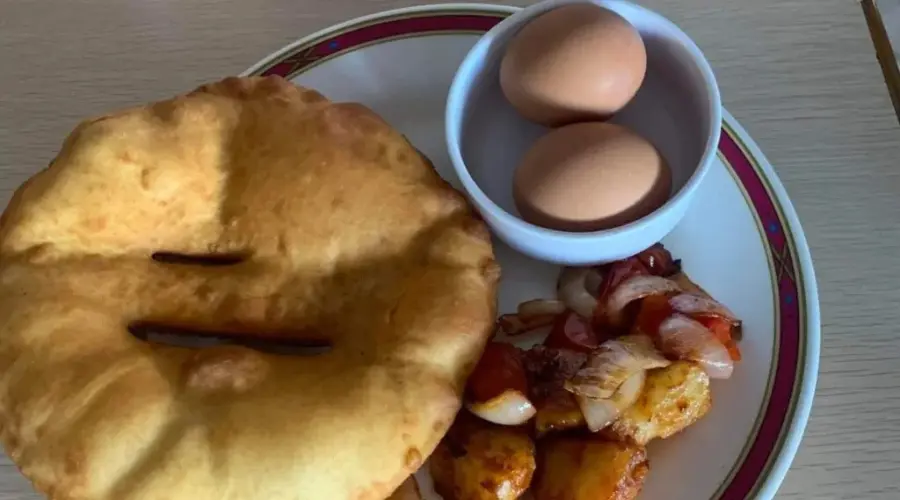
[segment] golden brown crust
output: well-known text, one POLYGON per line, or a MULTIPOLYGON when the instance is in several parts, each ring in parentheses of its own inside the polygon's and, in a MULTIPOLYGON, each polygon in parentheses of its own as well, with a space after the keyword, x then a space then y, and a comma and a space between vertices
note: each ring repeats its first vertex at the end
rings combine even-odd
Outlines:
POLYGON ((89 120, 76 128, 51 166, 18 189, 0 223, 0 437, 14 461, 37 488, 55 499, 257 498, 274 499, 381 499, 387 497, 432 451, 458 411, 463 384, 486 341, 494 320, 496 275, 490 241, 460 194, 451 189, 401 135, 361 104, 333 104, 316 92, 272 78, 229 78, 174 99, 89 120), (317 357, 279 356, 237 347, 198 350, 145 343, 128 334, 127 327, 138 321, 197 329, 331 342, 334 349, 317 357), (241 263, 210 267, 152 261, 154 252, 237 255, 241 263))
POLYGON ((624 411, 614 423, 602 432, 612 438, 630 441, 644 445, 657 438, 667 438, 690 426, 705 415, 711 407, 711 396, 708 374, 696 364, 685 361, 677 361, 666 367, 648 371, 644 388, 636 403, 624 411))
POLYGON ((450 430, 438 446, 429 463, 435 491, 445 500, 516 500, 529 488, 535 468, 535 445, 525 428, 492 424, 463 411, 457 418, 450 430))
POLYGON ((532 491, 536 500, 633 500, 638 496, 649 468, 644 446, 580 436, 553 436, 538 443, 538 466, 532 491))

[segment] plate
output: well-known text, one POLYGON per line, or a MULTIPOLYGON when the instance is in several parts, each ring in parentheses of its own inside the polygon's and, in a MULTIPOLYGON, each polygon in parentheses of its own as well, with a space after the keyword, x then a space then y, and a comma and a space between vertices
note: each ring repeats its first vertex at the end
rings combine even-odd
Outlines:
MULTIPOLYGON (((649 448, 650 472, 640 500, 672 500, 772 498, 787 471, 799 445, 810 412, 818 369, 820 330, 817 291, 811 258, 800 224, 786 192, 758 147, 727 111, 717 161, 702 184, 685 218, 663 241, 691 277, 744 320, 743 359, 730 380, 712 382, 713 407, 709 414, 687 430, 665 441, 652 442, 649 448)), ((385 118, 433 161, 439 173, 458 188, 444 144, 443 119, 445 99, 456 68, 478 37, 516 8, 476 4, 443 4, 388 11, 346 22, 304 38, 265 58, 244 74, 284 76, 301 85, 316 88, 333 100, 362 102, 385 118)), ((499 300, 501 312, 513 312, 520 301, 553 296, 558 267, 526 258, 498 242, 495 249, 503 272, 499 300)), ((431 491, 426 473, 417 474, 427 498, 440 498, 431 491)))

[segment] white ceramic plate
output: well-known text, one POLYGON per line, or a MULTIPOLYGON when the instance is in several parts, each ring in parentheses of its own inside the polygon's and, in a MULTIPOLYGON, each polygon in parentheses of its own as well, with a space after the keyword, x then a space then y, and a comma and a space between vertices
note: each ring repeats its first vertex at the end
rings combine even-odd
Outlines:
MULTIPOLYGON (((744 319, 744 335, 741 347, 744 357, 730 380, 713 382, 713 408, 705 418, 676 437, 651 444, 649 453, 651 470, 640 500, 673 500, 773 498, 800 443, 813 398, 818 366, 820 332, 818 302, 812 263, 800 224, 782 185, 758 148, 727 112, 717 162, 704 180, 685 218, 663 242, 682 263, 690 276, 744 319)), ((306 37, 259 62, 245 74, 280 75, 323 92, 332 99, 364 102, 402 132, 433 161, 439 173, 457 186, 444 145, 443 118, 445 99, 456 67, 481 34, 515 10, 511 7, 471 4, 447 4, 396 10, 354 20, 306 37)), ((498 243, 497 252, 503 271, 500 295, 501 312, 512 312, 521 300, 553 296, 558 267, 534 261, 498 243)), ((425 490, 429 490, 427 477, 419 477, 425 490)), ((428 498, 440 498, 428 491, 428 498)))

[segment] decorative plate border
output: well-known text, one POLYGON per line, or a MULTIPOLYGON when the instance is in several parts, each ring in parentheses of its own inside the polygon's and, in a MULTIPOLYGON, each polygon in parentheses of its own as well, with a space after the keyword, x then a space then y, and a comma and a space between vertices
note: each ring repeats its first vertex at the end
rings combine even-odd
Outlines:
MULTIPOLYGON (((811 385, 804 377, 816 377, 818 352, 818 302, 807 247, 792 208, 779 201, 787 198, 773 173, 767 173, 759 151, 741 141, 742 131, 732 117, 726 113, 719 145, 719 155, 744 192, 758 222, 775 282, 777 295, 775 315, 778 328, 774 349, 777 359, 770 381, 765 407, 755 426, 756 431, 748 447, 714 497, 719 500, 740 500, 762 494, 767 497, 773 496, 799 444, 799 436, 789 439, 790 432, 802 432, 810 408, 814 381, 811 385), (804 254, 805 262, 799 258, 798 245, 804 254), (813 343, 808 342, 810 333, 816 337, 813 343), (813 325, 814 332, 808 332, 808 325, 813 325)), ((307 37, 271 56, 246 72, 252 75, 276 75, 291 78, 337 56, 367 46, 401 38, 460 33, 484 33, 517 9, 512 7, 472 4, 445 4, 402 9, 376 14, 350 21, 307 37)))
POLYGON ((770 377, 766 406, 755 426, 756 430, 752 443, 745 452, 736 470, 732 472, 725 487, 720 489, 719 500, 740 500, 755 496, 761 488, 783 446, 786 433, 797 406, 798 387, 802 385, 806 338, 806 323, 802 321, 806 311, 806 298, 802 291, 803 277, 797 263, 797 251, 789 225, 785 221, 783 212, 772 192, 770 183, 756 159, 751 155, 729 122, 734 119, 725 119, 719 145, 719 156, 739 184, 752 208, 764 241, 777 295, 775 314, 777 329, 775 333, 777 341, 773 349, 777 362, 770 377))

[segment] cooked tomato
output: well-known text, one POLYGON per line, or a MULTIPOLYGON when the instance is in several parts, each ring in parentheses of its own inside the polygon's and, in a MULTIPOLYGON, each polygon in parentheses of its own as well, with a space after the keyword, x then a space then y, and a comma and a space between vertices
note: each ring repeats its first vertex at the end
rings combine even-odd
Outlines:
POLYGON ((641 301, 640 308, 634 324, 635 329, 645 334, 653 336, 657 334, 660 324, 674 312, 669 302, 668 296, 664 295, 655 295, 646 298, 641 301))
POLYGON ((598 298, 604 305, 608 296, 616 287, 629 278, 636 275, 643 275, 650 274, 645 265, 636 257, 631 257, 626 259, 614 262, 610 264, 604 274, 604 279, 600 287, 598 295, 598 298))
POLYGON ((606 308, 609 296, 621 283, 634 276, 641 275, 646 275, 650 273, 644 265, 637 257, 632 257, 609 264, 604 274, 604 279, 599 289, 597 300, 597 306, 594 311, 594 316, 592 319, 593 326, 598 330, 606 328, 609 323, 607 319, 606 308))
POLYGON ((740 361, 742 358, 740 350, 735 341, 732 332, 734 327, 733 323, 723 318, 710 316, 704 316, 693 318, 715 334, 716 338, 727 348, 730 356, 735 361, 740 361))
POLYGON ((573 395, 560 386, 551 391, 546 391, 542 398, 534 400, 537 411, 534 421, 535 434, 540 437, 551 431, 563 431, 569 429, 580 428, 585 426, 584 416, 573 395))
POLYGON ((501 394, 508 389, 518 390, 522 394, 528 394, 528 386, 527 377, 521 356, 521 351, 513 345, 499 342, 491 342, 487 346, 468 381, 467 390, 470 400, 478 402, 486 402, 501 394))
POLYGON ((582 352, 589 352, 599 346, 601 341, 591 323, 574 312, 570 310, 558 316, 554 323, 550 333, 543 343, 547 347, 558 349, 569 349, 582 352))
POLYGON ((676 273, 680 270, 680 261, 673 259, 671 254, 661 243, 657 243, 636 256, 639 261, 643 264, 649 273, 653 275, 667 277, 676 273))

